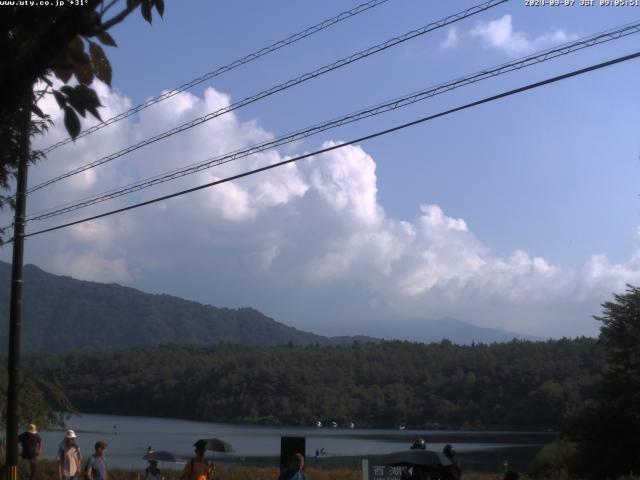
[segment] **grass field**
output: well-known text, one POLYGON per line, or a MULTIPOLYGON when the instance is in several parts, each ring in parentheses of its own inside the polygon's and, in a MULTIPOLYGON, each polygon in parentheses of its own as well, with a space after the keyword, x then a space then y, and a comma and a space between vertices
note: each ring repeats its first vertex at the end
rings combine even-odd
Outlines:
MULTIPOLYGON (((214 480, 277 480, 279 472, 277 468, 237 467, 228 468, 220 466, 215 469, 214 480)), ((360 470, 345 469, 326 470, 309 467, 306 470, 307 480, 358 480, 362 479, 360 470)), ((41 460, 38 465, 39 469, 36 476, 36 480, 57 480, 56 463, 51 460, 41 460)), ((110 469, 108 473, 109 480, 143 480, 143 471, 116 469, 110 469)), ((466 480, 502 480, 503 474, 498 473, 494 474, 466 474, 462 477, 466 480)), ((26 462, 20 460, 18 475, 19 480, 27 480, 29 471, 26 462)), ((165 480, 180 480, 181 472, 167 469, 163 474, 165 480)), ((565 474, 560 474, 544 480, 568 480, 571 478, 565 474)), ((640 480, 640 477, 626 477, 620 480, 640 480)), ((527 475, 520 475, 521 480, 528 480, 527 475)), ((5 465, 1 465, 3 470, 5 465)))
MULTIPOLYGON (((214 478, 218 480, 277 480, 279 473, 278 468, 235 467, 229 468, 220 466, 216 468, 214 478)), ((362 479, 360 470, 345 469, 326 470, 310 467, 306 469, 307 480, 358 480, 362 479)), ((57 476, 55 462, 51 460, 42 460, 38 464, 37 480, 55 480, 57 476)), ((132 470, 110 469, 108 473, 109 480, 142 480, 144 472, 132 470)), ((475 480, 501 480, 503 475, 465 475, 464 479, 475 480)), ((28 480, 28 465, 21 460, 19 465, 18 476, 20 480, 28 480)), ((179 480, 182 472, 171 470, 165 470, 162 474, 166 480, 179 480)))

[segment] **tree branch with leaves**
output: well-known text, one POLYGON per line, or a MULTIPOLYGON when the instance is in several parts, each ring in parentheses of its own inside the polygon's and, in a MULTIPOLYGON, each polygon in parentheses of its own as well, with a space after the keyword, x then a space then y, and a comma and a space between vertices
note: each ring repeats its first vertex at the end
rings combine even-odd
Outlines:
MULTIPOLYGON (((28 138, 44 133, 51 124, 51 120, 36 104, 45 95, 54 95, 56 102, 63 111, 65 128, 73 139, 81 132, 81 118, 85 118, 87 113, 100 120, 100 100, 91 86, 95 78, 111 86, 112 68, 103 47, 118 46, 107 30, 125 20, 130 14, 139 8, 144 19, 151 24, 154 10, 162 17, 164 13, 164 0, 88 0, 83 6, 70 5, 44 7, 2 6, 0 18, 0 49, 2 56, 0 63, 0 190, 8 190, 17 171, 18 160, 23 153, 21 147, 24 136, 28 138), (25 128, 20 120, 27 109, 32 118, 30 128, 25 128), (65 84, 59 88, 54 87, 53 76, 65 84), (38 84, 46 86, 36 90, 38 84)), ((13 206, 11 195, 0 195, 0 209, 13 206)), ((29 150, 28 163, 34 163, 45 157, 42 153, 29 150)))

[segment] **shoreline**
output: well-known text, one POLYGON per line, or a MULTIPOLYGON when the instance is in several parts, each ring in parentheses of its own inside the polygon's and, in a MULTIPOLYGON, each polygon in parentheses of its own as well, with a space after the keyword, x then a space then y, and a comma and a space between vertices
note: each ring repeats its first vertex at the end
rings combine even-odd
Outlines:
MULTIPOLYGON (((118 416, 123 417, 145 419, 172 420, 187 422, 201 423, 229 427, 243 426, 255 428, 266 428, 275 429, 279 428, 294 429, 316 429, 322 432, 334 431, 338 432, 361 431, 397 431, 400 437, 403 433, 409 434, 420 432, 428 432, 435 435, 450 435, 461 434, 472 435, 476 434, 480 435, 484 434, 495 435, 505 434, 514 435, 546 435, 553 436, 560 435, 560 431, 547 429, 521 428, 505 425, 485 427, 476 425, 472 426, 450 426, 437 424, 422 426, 414 426, 401 429, 396 426, 370 426, 365 423, 352 428, 341 426, 335 428, 328 425, 318 427, 312 423, 306 424, 295 424, 252 422, 223 422, 192 417, 170 417, 159 415, 143 415, 126 413, 87 411, 68 414, 69 418, 86 415, 118 416)), ((50 431, 63 431, 65 428, 55 428, 50 431)))

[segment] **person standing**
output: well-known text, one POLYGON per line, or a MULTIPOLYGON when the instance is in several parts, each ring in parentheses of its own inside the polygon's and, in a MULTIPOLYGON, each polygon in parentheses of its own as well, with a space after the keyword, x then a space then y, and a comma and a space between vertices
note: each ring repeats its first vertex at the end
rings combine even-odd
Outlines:
POLYGON ((35 476, 37 462, 37 458, 40 454, 42 443, 41 438, 37 431, 35 424, 29 424, 26 431, 22 433, 18 436, 18 440, 21 446, 21 457, 27 460, 30 466, 30 480, 34 480, 35 476))
POLYGON ((149 466, 145 470, 143 480, 162 480, 161 472, 158 467, 158 463, 157 460, 149 460, 149 466))
POLYGON ((58 472, 58 480, 75 480, 82 476, 82 457, 80 449, 77 445, 76 442, 77 437, 74 430, 67 430, 65 437, 58 450, 57 468, 58 472))
POLYGON ((90 480, 107 480, 107 469, 105 459, 105 454, 108 444, 102 441, 97 441, 94 446, 95 452, 89 459, 85 467, 85 479, 90 480))
POLYGON ((443 449, 443 453, 450 461, 452 465, 445 467, 446 475, 445 479, 452 480, 461 480, 462 476, 462 471, 460 466, 457 460, 456 453, 455 449, 451 445, 447 444, 443 449))
POLYGON ((196 456, 187 462, 182 475, 181 480, 211 480, 213 477, 213 467, 204 457, 207 442, 204 440, 200 440, 195 443, 194 444, 196 456))
POLYGON ((277 480, 306 480, 306 475, 304 471, 304 457, 301 453, 296 453, 292 458, 290 468, 283 470, 277 480))

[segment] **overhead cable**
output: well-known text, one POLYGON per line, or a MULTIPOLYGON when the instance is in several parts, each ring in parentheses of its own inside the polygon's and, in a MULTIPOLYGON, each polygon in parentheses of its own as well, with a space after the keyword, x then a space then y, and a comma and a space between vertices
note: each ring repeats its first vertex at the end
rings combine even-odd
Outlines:
POLYGON ((211 168, 312 136, 321 132, 404 107, 449 91, 493 77, 534 65, 590 47, 636 33, 640 32, 640 21, 638 21, 555 47, 468 75, 364 109, 254 145, 218 156, 178 169, 162 173, 140 181, 79 200, 55 207, 33 214, 26 219, 27 222, 44 220, 119 197, 211 168))
POLYGON ((457 112, 550 84, 566 79, 604 68, 640 57, 640 51, 634 53, 557 76, 533 83, 454 108, 435 114, 423 117, 419 119, 339 144, 317 150, 313 152, 301 155, 279 162, 221 179, 198 186, 114 210, 26 234, 25 238, 46 233, 102 218, 194 192, 242 178, 311 157, 375 138, 413 126, 457 112))
MULTIPOLYGON (((165 92, 138 105, 126 111, 112 117, 103 122, 82 131, 76 138, 80 138, 93 133, 107 126, 129 117, 151 106, 174 96, 204 82, 285 47, 345 20, 385 3, 390 0, 371 0, 355 7, 317 24, 249 54, 226 65, 219 67, 176 88, 165 92)), ((74 141, 74 139, 68 137, 63 140, 49 146, 42 150, 45 154, 74 141)))
POLYGON ((185 123, 162 133, 146 139, 116 152, 62 174, 39 184, 29 189, 26 193, 31 193, 54 183, 111 161, 156 142, 199 125, 215 118, 302 83, 335 70, 424 34, 490 9, 510 0, 490 0, 422 27, 363 50, 337 61, 319 68, 313 71, 292 79, 225 107, 185 123))

